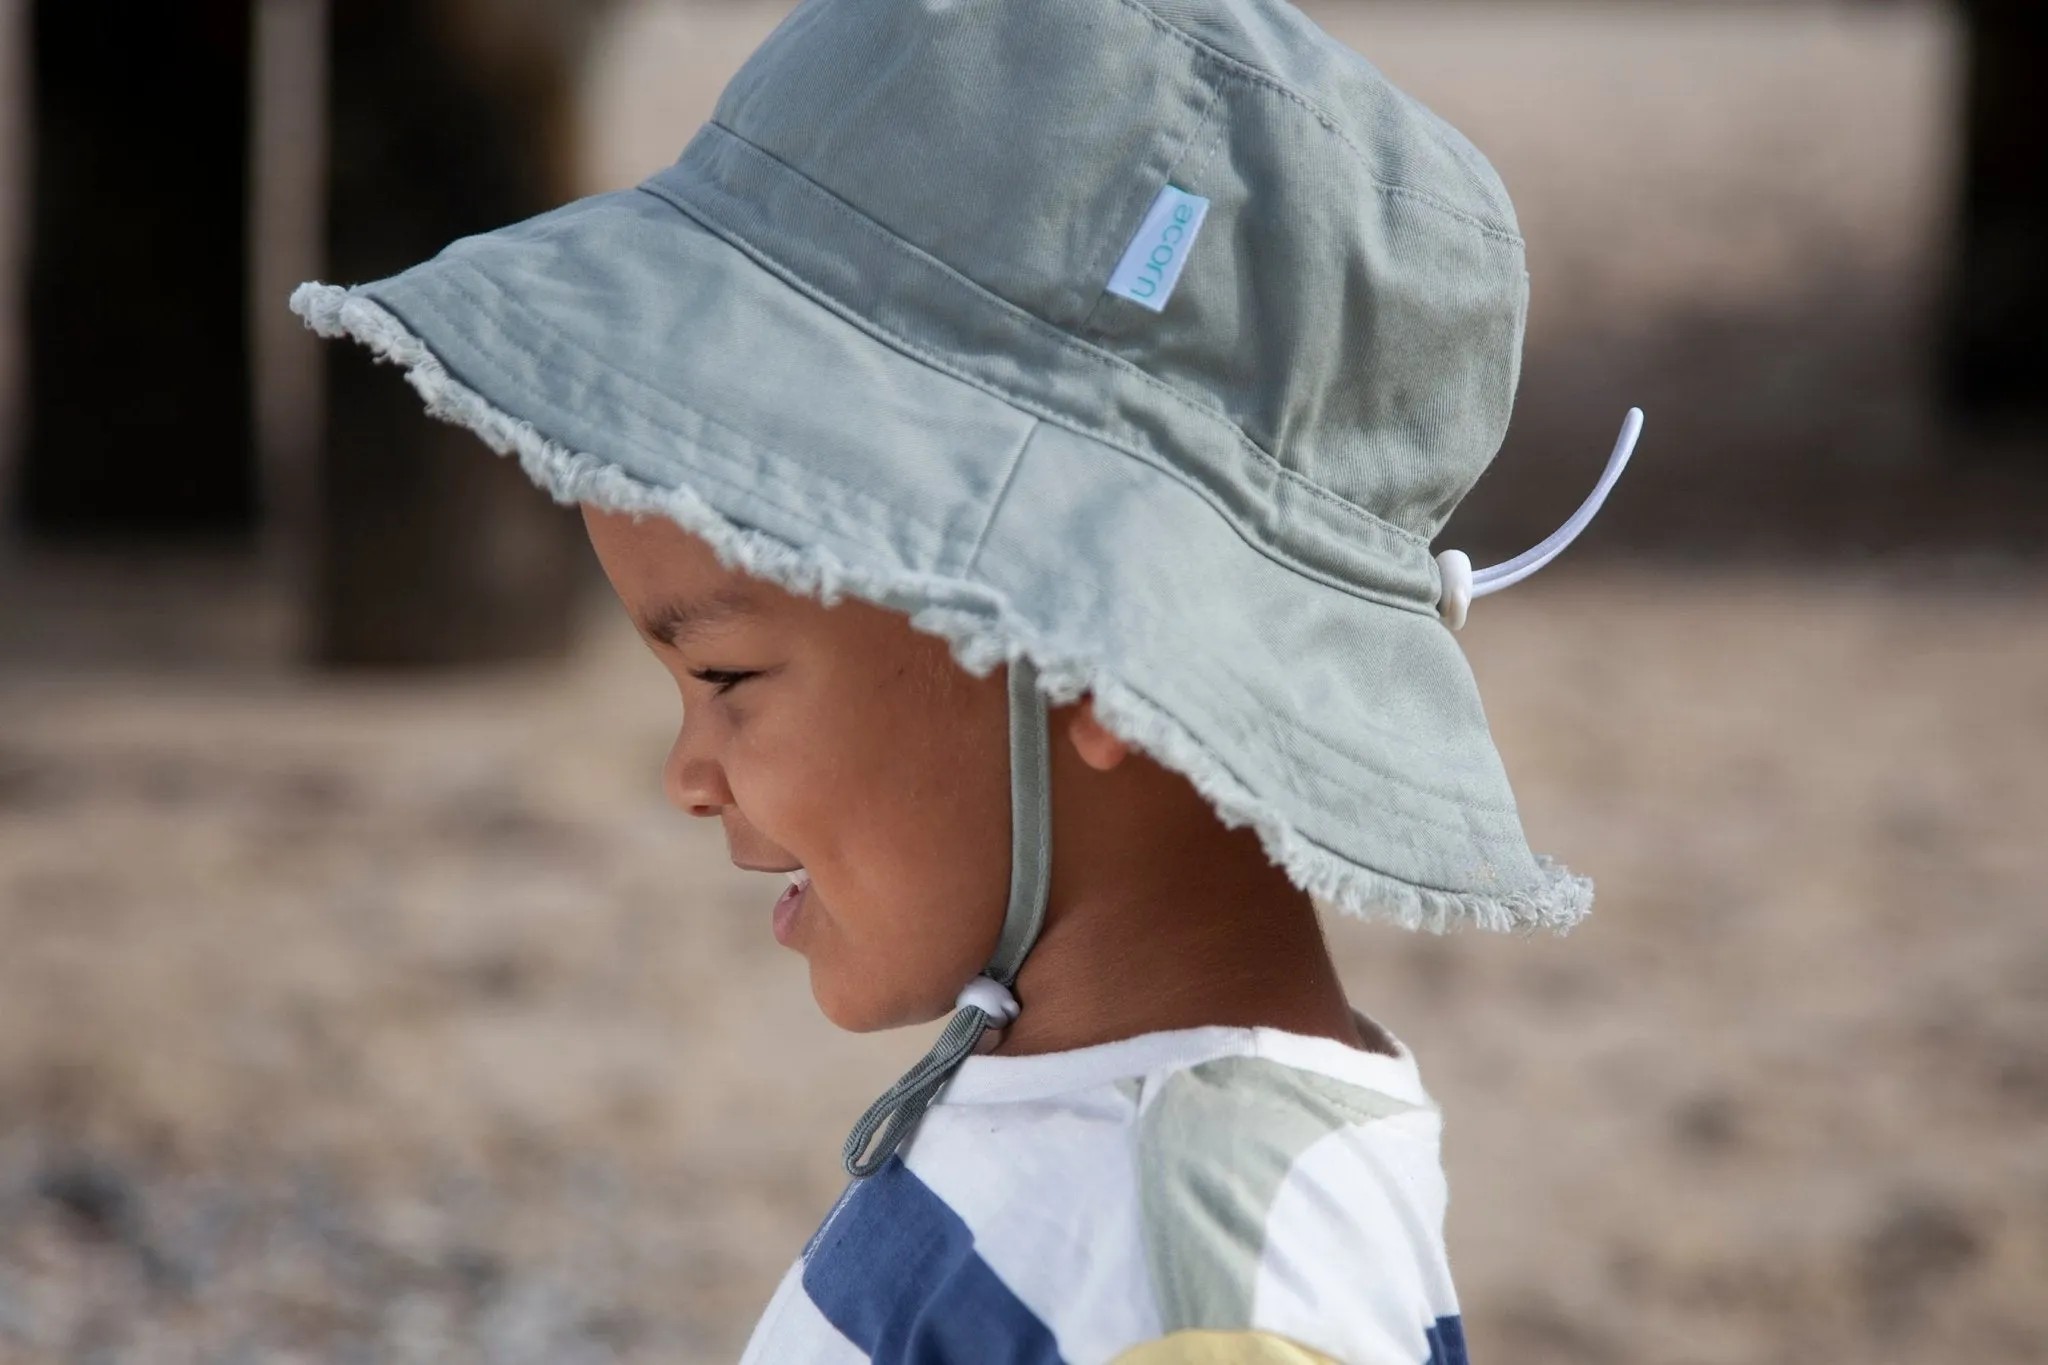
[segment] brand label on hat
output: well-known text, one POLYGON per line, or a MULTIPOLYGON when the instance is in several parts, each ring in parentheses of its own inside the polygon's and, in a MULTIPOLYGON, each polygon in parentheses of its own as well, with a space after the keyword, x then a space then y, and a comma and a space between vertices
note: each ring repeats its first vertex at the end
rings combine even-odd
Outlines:
POLYGON ((1162 311, 1174 290, 1209 207, 1209 201, 1167 185, 1161 189, 1107 283, 1107 291, 1132 301, 1156 313, 1162 311))

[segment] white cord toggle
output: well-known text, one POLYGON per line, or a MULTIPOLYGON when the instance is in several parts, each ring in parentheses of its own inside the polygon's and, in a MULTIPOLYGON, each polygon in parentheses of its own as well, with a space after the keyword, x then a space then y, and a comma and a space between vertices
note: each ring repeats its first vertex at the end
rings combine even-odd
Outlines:
POLYGON ((1463 629, 1474 593, 1474 574, 1469 556, 1460 550, 1445 550, 1436 556, 1442 582, 1439 604, 1439 614, 1451 630, 1463 629))
POLYGON ((1449 549, 1436 556, 1442 582, 1438 608, 1440 616, 1453 631, 1464 626, 1472 600, 1507 588, 1541 570, 1572 544, 1598 514, 1633 453, 1645 421, 1641 408, 1630 408, 1603 473, 1588 497, 1563 525, 1536 546, 1504 562, 1475 571, 1466 553, 1449 549))
POLYGON ((955 1011, 973 1006, 1003 1026, 1014 1020, 1020 1012, 1020 1005, 1011 991, 993 978, 977 974, 961 991, 956 1001, 955 1011))

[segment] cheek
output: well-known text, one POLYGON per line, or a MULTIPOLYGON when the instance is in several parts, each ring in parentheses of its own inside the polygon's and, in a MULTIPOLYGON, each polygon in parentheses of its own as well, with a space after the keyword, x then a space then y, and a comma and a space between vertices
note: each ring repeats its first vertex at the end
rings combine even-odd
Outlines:
POLYGON ((811 868, 817 912, 798 945, 811 961, 815 991, 827 1014, 844 1027, 869 1028, 927 1020, 950 1009, 959 986, 985 964, 998 936, 1007 896, 1010 838, 1006 712, 990 713, 986 698, 958 690, 934 699, 913 694, 866 717, 866 723, 818 729, 813 740, 783 753, 773 812, 779 828, 770 832, 811 868))

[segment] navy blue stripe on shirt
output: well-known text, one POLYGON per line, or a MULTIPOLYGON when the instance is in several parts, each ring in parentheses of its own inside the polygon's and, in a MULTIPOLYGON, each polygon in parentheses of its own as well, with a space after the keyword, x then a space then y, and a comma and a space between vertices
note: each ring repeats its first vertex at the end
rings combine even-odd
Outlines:
POLYGON ((957 1214, 898 1159, 892 1156, 879 1171, 851 1187, 806 1249, 802 1281, 805 1292, 827 1320, 878 1365, 1062 1365, 1054 1335, 975 1252, 971 1231, 957 1214))
POLYGON ((1466 1343, 1460 1315, 1452 1315, 1437 1319, 1434 1325, 1426 1330, 1426 1336, 1432 1354, 1424 1365, 1469 1365, 1466 1343))

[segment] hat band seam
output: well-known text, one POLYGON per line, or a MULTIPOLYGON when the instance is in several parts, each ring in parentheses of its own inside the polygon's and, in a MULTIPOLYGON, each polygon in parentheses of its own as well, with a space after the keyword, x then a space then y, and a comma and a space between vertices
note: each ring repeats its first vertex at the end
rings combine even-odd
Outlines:
MULTIPOLYGON (((518 312, 528 327, 600 366, 609 375, 659 401, 685 412, 751 450, 778 461, 788 459, 771 446, 667 392, 642 377, 597 354, 466 262, 445 262, 444 287, 473 305, 473 316, 495 331, 497 345, 533 355, 533 350, 505 328, 489 321, 493 307, 518 312), (493 299, 482 298, 461 280, 465 273, 489 286, 493 299)), ((1138 462, 1148 470, 1183 484, 1215 508, 1214 492, 1171 465, 1116 444, 1077 423, 965 375, 915 345, 889 334, 878 339, 958 382, 975 387, 1039 420, 1059 427, 1138 462)), ((1367 603, 1431 618, 1435 610, 1395 592, 1364 586, 1301 562, 1282 549, 1264 543, 1247 532, 1237 519, 1217 508, 1218 517, 1249 549, 1328 589, 1367 603)), ((898 508, 816 467, 804 464, 802 474, 826 482, 852 500, 873 509, 886 520, 902 516, 898 508)), ((1000 507, 1000 497, 991 501, 988 521, 976 536, 975 550, 978 554, 1000 507)), ((819 306, 843 315, 836 301, 820 299, 800 282, 791 285, 819 306)), ((827 529, 806 515, 791 512, 784 502, 753 491, 785 513, 822 529, 827 529)), ((943 531, 909 519, 941 545, 947 540, 943 531)), ((638 414, 652 426, 663 425, 643 408, 638 414)), ((399 307, 378 297, 378 303, 402 317, 399 307)), ((739 245, 727 243, 754 260, 754 253, 739 245)), ((660 456, 660 451, 640 446, 648 455, 660 456)), ((1009 476, 1013 476, 1019 460, 1014 460, 1009 476)), ((863 331, 874 330, 863 322, 863 331)), ((432 307, 423 301, 415 306, 432 307)))
MULTIPOLYGON (((1433 563, 1426 560, 1429 541, 1386 522, 1281 467, 1288 489, 1312 494, 1318 502, 1366 523, 1367 529, 1388 532, 1406 548, 1421 551, 1423 557, 1408 567, 1390 553, 1381 562, 1419 570, 1430 582, 1411 594, 1391 584, 1382 588, 1347 578, 1254 531, 1245 518, 1231 512, 1229 496, 1166 459, 1034 398, 966 370, 948 358, 861 313, 771 255, 749 237, 695 205, 649 190, 650 194, 697 223, 820 306, 851 323, 876 340, 959 382, 982 391, 1014 408, 1112 450, 1179 481, 1200 494, 1235 533, 1258 552, 1299 574, 1352 596, 1423 617, 1435 615, 1433 563)), ((1345 550, 1352 558, 1377 558, 1348 541, 1345 550)))
MULTIPOLYGON (((1435 606, 1400 592, 1347 580, 1326 569, 1305 562, 1290 551, 1253 532, 1227 509, 1227 501, 1204 481, 1173 465, 1170 461, 1115 438, 1039 400, 1019 394, 952 364, 948 358, 859 313, 788 269, 738 233, 707 222, 706 227, 822 307, 854 323, 873 338, 960 383, 973 387, 1047 424, 1058 427, 1128 458, 1195 491, 1248 547, 1308 579, 1361 600, 1422 616, 1435 616, 1435 606)), ((696 214, 677 207, 701 223, 696 214)))
MULTIPOLYGON (((1272 475, 1374 529, 1427 551, 1431 538, 1401 526, 1319 484, 1280 460, 1224 415, 1126 359, 1095 346, 992 291, 940 259, 911 243, 787 162, 721 123, 707 123, 698 136, 714 135, 774 172, 790 177, 823 204, 886 247, 924 269, 938 271, 957 288, 964 288, 988 307, 1091 365, 1144 385, 1201 422, 1221 429, 1272 475)), ((859 321, 868 330, 888 335, 894 344, 907 349, 917 346, 830 295, 713 209, 686 197, 670 178, 688 166, 688 148, 682 160, 638 186, 725 238, 745 242, 750 254, 774 265, 779 273, 800 284, 815 298, 831 298, 836 311, 859 321)), ((1058 414, 1064 425, 1123 449, 1123 445, 1068 414, 1058 414)), ((971 382, 1022 407, 1026 405, 1001 384, 976 376, 971 382)), ((949 366, 947 372, 966 378, 949 366)))

